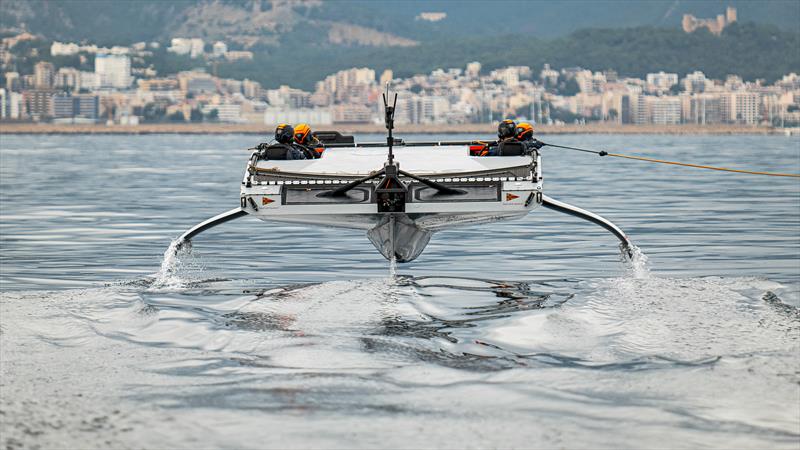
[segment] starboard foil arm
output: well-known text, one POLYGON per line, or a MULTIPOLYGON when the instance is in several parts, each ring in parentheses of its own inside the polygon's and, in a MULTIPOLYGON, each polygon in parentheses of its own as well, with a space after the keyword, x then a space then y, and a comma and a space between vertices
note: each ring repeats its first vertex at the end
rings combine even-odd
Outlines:
POLYGON ((248 214, 248 213, 241 208, 235 208, 206 220, 196 225, 185 232, 178 238, 176 247, 179 248, 188 241, 198 234, 206 230, 229 221, 233 220, 248 214))
POLYGON ((629 257, 632 257, 632 252, 633 245, 624 232, 616 225, 607 219, 599 215, 575 206, 556 200, 545 195, 542 196, 542 206, 555 211, 571 215, 583 219, 601 226, 616 236, 621 241, 621 247, 629 257))

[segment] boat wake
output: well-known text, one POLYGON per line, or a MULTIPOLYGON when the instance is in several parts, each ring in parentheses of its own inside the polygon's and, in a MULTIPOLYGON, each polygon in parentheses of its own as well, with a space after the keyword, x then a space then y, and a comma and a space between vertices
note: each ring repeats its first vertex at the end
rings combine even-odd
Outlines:
MULTIPOLYGON (((796 443, 797 410, 784 400, 797 394, 796 352, 800 349, 800 312, 781 301, 783 285, 758 278, 636 278, 509 281, 463 277, 412 276, 394 272, 390 277, 270 286, 267 280, 187 280, 180 257, 164 261, 164 275, 151 283, 123 283, 102 288, 48 292, 3 293, 1 302, 5 356, 32 350, 47 357, 23 366, 6 357, 15 372, 9 393, 20 391, 39 369, 60 380, 59 391, 42 393, 57 399, 66 396, 72 406, 85 383, 83 370, 76 370, 76 363, 92 369, 93 378, 108 379, 87 401, 76 403, 82 417, 99 410, 116 428, 131 428, 130 441, 147 442, 154 428, 163 437, 175 431, 163 426, 176 411, 213 411, 196 417, 217 439, 240 447, 236 432, 209 426, 221 414, 248 430, 257 429, 263 415, 302 412, 302 417, 335 414, 337 420, 360 420, 366 412, 396 424, 396 420, 430 421, 431 413, 459 404, 457 410, 499 433, 508 423, 495 418, 497 410, 518 416, 549 417, 543 411, 581 409, 571 441, 590 447, 580 430, 601 418, 634 420, 620 409, 645 414, 647 424, 690 437, 694 428, 674 429, 676 421, 697 420, 710 447, 726 447, 743 440, 776 448, 796 443), (146 405, 151 417, 136 415, 146 405), (734 423, 725 418, 733 411, 738 415, 734 423), (123 385, 127 394, 121 402, 118 394, 123 385)), ((10 437, 33 444, 26 430, 50 412, 0 399, 0 406, 11 412, 10 437)), ((69 414, 56 418, 68 427, 81 428, 69 414)), ((303 444, 299 434, 281 434, 282 439, 303 444)), ((625 446, 647 439, 647 434, 636 434, 625 446)), ((55 444, 61 434, 51 430, 46 435, 55 444)))

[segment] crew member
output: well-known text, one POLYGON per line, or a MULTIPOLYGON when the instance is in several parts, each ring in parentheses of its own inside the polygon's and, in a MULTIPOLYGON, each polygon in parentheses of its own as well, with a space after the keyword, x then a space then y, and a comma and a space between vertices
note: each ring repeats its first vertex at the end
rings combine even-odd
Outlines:
POLYGON ((544 146, 544 143, 534 138, 533 135, 534 130, 531 124, 526 122, 521 122, 516 126, 514 139, 520 142, 525 146, 525 150, 527 154, 530 154, 544 146))
POLYGON ((300 123, 294 129, 294 145, 302 148, 300 149, 310 158, 320 158, 324 150, 322 143, 314 136, 312 135, 310 126, 305 123, 300 123))
POLYGON ((509 119, 504 119, 498 126, 498 142, 510 140, 514 138, 517 125, 513 120, 509 119))
POLYGON ((505 141, 514 139, 516 127, 516 123, 510 119, 505 119, 498 124, 498 138, 497 142, 490 143, 480 146, 471 146, 470 151, 472 156, 496 156, 499 149, 499 143, 505 141))
POLYGON ((294 128, 288 124, 280 124, 276 127, 275 134, 275 139, 278 143, 283 145, 287 148, 286 153, 286 160, 309 159, 307 155, 302 150, 293 144, 294 136, 294 128))

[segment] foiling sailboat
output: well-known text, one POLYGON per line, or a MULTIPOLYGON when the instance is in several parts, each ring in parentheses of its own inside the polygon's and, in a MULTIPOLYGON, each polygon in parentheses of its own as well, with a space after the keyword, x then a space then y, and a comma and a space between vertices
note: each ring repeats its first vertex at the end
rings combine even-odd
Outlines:
POLYGON ((268 222, 281 222, 365 230, 368 238, 385 258, 399 262, 411 262, 422 253, 434 233, 449 228, 522 218, 539 206, 574 216, 601 226, 620 239, 623 252, 630 256, 633 246, 621 229, 603 217, 544 195, 541 156, 537 150, 529 151, 519 142, 500 142, 495 156, 471 156, 470 147, 476 142, 407 142, 393 137, 396 93, 391 103, 387 92, 384 96, 385 121, 388 135, 385 143, 356 143, 352 137, 335 132, 316 132, 316 136, 327 148, 319 159, 286 159, 286 149, 279 144, 253 151, 248 161, 242 182, 239 206, 196 225, 181 235, 174 248, 180 248, 201 232, 220 224, 249 215, 268 222))

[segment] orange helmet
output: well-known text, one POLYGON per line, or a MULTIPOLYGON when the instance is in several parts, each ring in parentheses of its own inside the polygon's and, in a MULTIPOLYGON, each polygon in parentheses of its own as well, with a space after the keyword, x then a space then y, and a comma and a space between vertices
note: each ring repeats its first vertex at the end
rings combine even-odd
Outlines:
POLYGON ((294 131, 294 141, 300 144, 304 144, 308 143, 309 137, 310 137, 311 129, 309 125, 305 123, 302 123, 295 126, 294 131))
POLYGON ((533 135, 534 130, 531 124, 526 122, 522 122, 517 125, 515 132, 515 138, 521 141, 531 139, 533 135))

